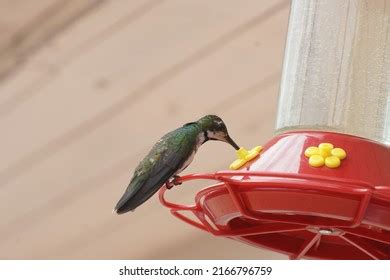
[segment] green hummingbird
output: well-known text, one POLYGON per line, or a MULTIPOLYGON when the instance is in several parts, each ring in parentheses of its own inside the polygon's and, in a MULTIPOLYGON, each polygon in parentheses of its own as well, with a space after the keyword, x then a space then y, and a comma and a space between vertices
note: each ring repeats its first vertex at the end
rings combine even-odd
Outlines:
POLYGON ((164 135, 153 147, 147 155, 139 164, 136 168, 133 176, 121 199, 118 202, 114 210, 118 214, 122 214, 129 211, 133 211, 147 200, 161 188, 165 184, 169 189, 178 184, 178 174, 186 168, 192 161, 199 147, 204 143, 210 140, 216 140, 226 142, 233 146, 237 150, 240 148, 232 139, 229 135, 226 126, 220 117, 213 115, 208 115, 199 119, 198 121, 185 124, 181 127, 164 135))

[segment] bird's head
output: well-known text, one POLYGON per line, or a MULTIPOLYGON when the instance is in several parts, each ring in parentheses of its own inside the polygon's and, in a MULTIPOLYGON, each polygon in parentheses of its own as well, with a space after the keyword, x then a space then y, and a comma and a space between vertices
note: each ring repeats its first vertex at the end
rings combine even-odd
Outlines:
POLYGON ((228 143, 233 146, 236 150, 240 149, 240 148, 233 140, 229 135, 225 124, 221 118, 217 116, 213 115, 208 115, 203 117, 197 121, 198 124, 202 129, 204 133, 206 140, 215 140, 222 141, 228 143))

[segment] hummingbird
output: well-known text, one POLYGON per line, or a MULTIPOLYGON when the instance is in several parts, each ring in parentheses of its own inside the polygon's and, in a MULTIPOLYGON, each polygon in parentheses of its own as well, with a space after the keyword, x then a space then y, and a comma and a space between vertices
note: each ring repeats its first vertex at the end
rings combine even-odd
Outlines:
POLYGON ((220 117, 213 115, 206 115, 197 121, 188 123, 164 135, 152 148, 145 158, 140 162, 136 168, 128 186, 123 195, 118 202, 114 210, 118 214, 122 214, 129 211, 133 211, 152 196, 165 184, 168 189, 176 185, 180 184, 178 174, 184 170, 192 161, 199 147, 206 142, 210 140, 216 140, 228 143, 237 150, 240 148, 229 135, 225 124, 220 117))

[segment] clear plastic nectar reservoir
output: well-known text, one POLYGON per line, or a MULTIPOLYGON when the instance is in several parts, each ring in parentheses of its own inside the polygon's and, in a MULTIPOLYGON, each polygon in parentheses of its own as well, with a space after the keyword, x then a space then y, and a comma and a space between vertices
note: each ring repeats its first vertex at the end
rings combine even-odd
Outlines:
POLYGON ((300 0, 293 1, 286 48, 277 121, 277 132, 300 129, 326 130, 355 135, 390 144, 390 5, 390 0, 376 0, 372 1, 354 0, 340 0, 320 1, 300 0))

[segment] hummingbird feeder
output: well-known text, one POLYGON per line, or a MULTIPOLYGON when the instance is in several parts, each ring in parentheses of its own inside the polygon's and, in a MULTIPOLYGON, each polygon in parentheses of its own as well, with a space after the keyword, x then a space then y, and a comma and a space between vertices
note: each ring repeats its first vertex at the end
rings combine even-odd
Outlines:
POLYGON ((320 1, 298 0, 292 2, 283 73, 282 77, 276 131, 276 136, 262 147, 256 147, 249 151, 242 149, 238 150, 238 159, 230 166, 232 170, 203 174, 194 174, 181 177, 182 182, 200 179, 215 179, 215 184, 197 192, 194 205, 181 205, 169 202, 164 197, 165 187, 160 190, 160 200, 176 217, 197 228, 214 234, 285 254, 294 259, 306 258, 321 259, 390 259, 390 43, 390 0, 372 1, 354 0, 320 1), (184 212, 191 212, 197 218, 191 219, 184 212))

